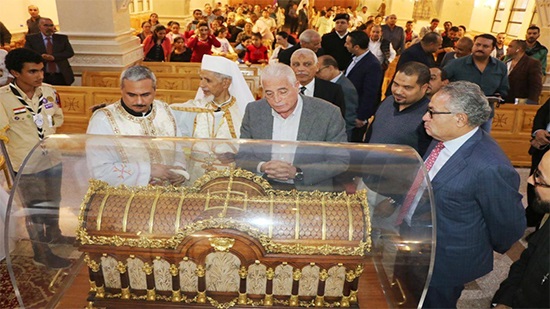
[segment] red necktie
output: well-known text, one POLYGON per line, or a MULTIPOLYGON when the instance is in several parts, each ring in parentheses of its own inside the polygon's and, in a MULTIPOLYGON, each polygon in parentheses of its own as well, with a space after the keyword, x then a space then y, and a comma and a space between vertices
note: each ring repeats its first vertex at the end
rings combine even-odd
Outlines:
MULTIPOLYGON (((407 214, 419 190, 423 180, 425 176, 421 168, 418 172, 416 177, 404 201, 401 209, 396 220, 396 225, 400 225, 407 214)), ((439 142, 434 148, 425 162, 425 165, 428 172, 430 171, 442 150, 445 148, 443 142, 439 142)))
MULTIPOLYGON (((53 37, 49 36, 45 39, 47 40, 46 47, 46 53, 50 55, 53 55, 53 49, 52 38, 53 37)), ((48 61, 47 64, 47 72, 50 73, 56 73, 56 69, 57 70, 55 62, 51 61, 48 61)))

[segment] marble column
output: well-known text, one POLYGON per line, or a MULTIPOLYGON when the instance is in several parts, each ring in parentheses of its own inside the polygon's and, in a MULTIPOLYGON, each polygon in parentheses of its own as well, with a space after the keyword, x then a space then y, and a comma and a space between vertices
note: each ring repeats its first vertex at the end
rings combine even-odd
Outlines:
MULTIPOLYGON (((130 17, 128 7, 130 0, 56 0, 59 22, 62 32, 68 36, 76 55, 69 60, 77 77, 81 76, 83 71, 103 70, 118 71, 141 60, 143 56, 143 51, 139 39, 134 35, 134 31, 130 26, 130 17)), ((79 84, 79 78, 75 84, 79 84)))

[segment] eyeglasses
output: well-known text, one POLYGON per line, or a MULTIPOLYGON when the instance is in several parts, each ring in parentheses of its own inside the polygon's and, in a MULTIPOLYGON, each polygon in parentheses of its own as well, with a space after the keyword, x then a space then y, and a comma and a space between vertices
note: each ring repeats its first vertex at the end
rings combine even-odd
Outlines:
POLYGON ((329 67, 330 66, 322 66, 324 67, 320 67, 318 70, 318 72, 320 72, 325 69, 329 67))
POLYGON ((550 188, 550 186, 549 184, 541 183, 539 180, 539 179, 541 176, 540 170, 537 167, 532 174, 533 179, 533 183, 535 187, 539 186, 540 187, 546 188, 550 188))
POLYGON ((433 115, 451 114, 454 114, 451 112, 442 112, 434 111, 430 109, 429 109, 425 112, 428 113, 431 119, 433 119, 433 115))

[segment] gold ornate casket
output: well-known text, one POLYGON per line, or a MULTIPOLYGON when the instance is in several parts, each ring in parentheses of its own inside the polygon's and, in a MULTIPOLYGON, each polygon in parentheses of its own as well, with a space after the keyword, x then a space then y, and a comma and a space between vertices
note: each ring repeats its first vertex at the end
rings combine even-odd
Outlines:
POLYGON ((77 237, 89 269, 90 299, 92 306, 142 307, 152 305, 194 307, 240 308, 264 306, 281 307, 357 307, 358 282, 371 247, 369 210, 364 190, 351 195, 345 193, 284 191, 274 190, 266 180, 250 172, 238 169, 206 173, 190 187, 166 187, 158 186, 136 187, 112 187, 101 181, 92 180, 81 208, 77 237))

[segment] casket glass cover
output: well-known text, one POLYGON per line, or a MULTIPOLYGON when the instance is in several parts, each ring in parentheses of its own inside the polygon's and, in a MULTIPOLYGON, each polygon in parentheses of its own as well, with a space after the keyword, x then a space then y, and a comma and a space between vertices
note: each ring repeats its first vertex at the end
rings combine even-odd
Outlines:
POLYGON ((433 197, 422 160, 412 148, 392 145, 232 140, 214 140, 76 135, 54 135, 35 147, 17 174, 8 209, 5 240, 8 268, 20 305, 26 307, 67 307, 168 306, 242 308, 257 306, 292 307, 322 306, 368 308, 419 307, 423 299, 433 263, 435 239, 433 224, 433 197))

